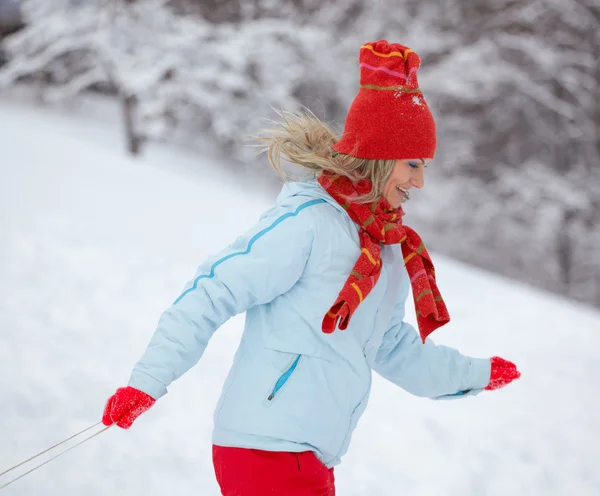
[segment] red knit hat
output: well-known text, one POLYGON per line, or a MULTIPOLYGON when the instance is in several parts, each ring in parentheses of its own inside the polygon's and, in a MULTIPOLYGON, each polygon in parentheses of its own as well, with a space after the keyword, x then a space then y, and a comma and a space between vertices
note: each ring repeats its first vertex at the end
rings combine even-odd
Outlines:
POLYGON ((360 74, 360 88, 349 110, 341 140, 332 147, 338 152, 366 159, 390 159, 433 158, 436 146, 435 122, 418 84, 417 73, 421 63, 419 56, 412 50, 400 44, 390 44, 384 40, 364 44, 359 52, 360 74))

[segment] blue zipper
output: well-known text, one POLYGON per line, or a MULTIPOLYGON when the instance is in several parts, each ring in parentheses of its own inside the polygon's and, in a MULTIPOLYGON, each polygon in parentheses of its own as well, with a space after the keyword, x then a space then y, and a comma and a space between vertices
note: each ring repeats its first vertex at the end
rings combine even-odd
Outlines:
POLYGON ((266 400, 272 401, 278 392, 285 384, 289 379, 296 368, 299 361, 301 355, 298 355, 294 361, 288 369, 277 381, 271 393, 266 400))
POLYGON ((459 391, 456 393, 444 395, 443 395, 438 398, 455 397, 462 396, 472 391, 473 390, 462 390, 464 391, 459 391))

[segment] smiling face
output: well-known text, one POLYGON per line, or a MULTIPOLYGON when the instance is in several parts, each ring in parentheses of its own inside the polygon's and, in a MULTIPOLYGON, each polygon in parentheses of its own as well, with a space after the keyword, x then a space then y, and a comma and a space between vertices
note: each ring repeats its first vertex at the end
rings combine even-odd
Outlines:
POLYGON ((396 160, 390 176, 383 189, 382 197, 390 204, 393 209, 398 208, 403 203, 410 199, 409 190, 414 187, 419 189, 424 187, 424 169, 432 159, 427 159, 418 158, 416 159, 410 159, 396 160))

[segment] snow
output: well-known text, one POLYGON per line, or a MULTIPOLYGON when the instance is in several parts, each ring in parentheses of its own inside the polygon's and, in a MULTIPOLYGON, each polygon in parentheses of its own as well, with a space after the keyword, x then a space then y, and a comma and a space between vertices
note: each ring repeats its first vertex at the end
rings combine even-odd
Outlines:
MULTIPOLYGON (((142 352, 163 309, 172 302, 204 256, 214 253, 252 224, 274 198, 248 193, 256 188, 242 188, 213 158, 198 159, 195 173, 177 164, 191 159, 166 148, 154 159, 132 160, 122 155, 116 132, 94 126, 87 120, 5 99, 0 100, 0 378, 0 472, 99 420, 105 399, 128 380, 129 371, 142 352)), ((375 375, 371 402, 355 434, 350 451, 336 471, 339 495, 538 495, 600 495, 600 401, 597 396, 600 373, 600 312, 434 255, 440 284, 454 321, 434 335, 434 341, 457 347, 473 357, 499 355, 516 362, 524 376, 508 388, 466 400, 439 402, 414 398, 375 375)), ((218 495, 210 457, 212 412, 241 334, 243 315, 231 319, 216 333, 199 365, 170 388, 170 393, 126 432, 114 428, 5 489, 5 495, 59 494, 68 495, 218 495)))

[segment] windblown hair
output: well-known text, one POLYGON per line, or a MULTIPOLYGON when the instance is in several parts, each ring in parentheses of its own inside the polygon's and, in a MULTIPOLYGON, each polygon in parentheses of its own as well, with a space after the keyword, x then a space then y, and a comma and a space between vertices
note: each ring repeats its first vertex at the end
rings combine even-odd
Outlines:
POLYGON ((392 171, 395 160, 365 159, 340 153, 330 147, 340 140, 335 132, 308 110, 303 110, 296 112, 277 111, 281 121, 268 121, 275 126, 271 128, 262 130, 260 134, 253 137, 260 141, 259 150, 267 152, 269 161, 276 173, 285 181, 294 181, 298 178, 283 170, 281 162, 282 156, 288 162, 298 165, 310 174, 317 176, 324 172, 329 172, 347 177, 352 180, 356 181, 367 178, 371 181, 373 187, 370 193, 354 200, 369 203, 380 199, 385 185, 392 171))

